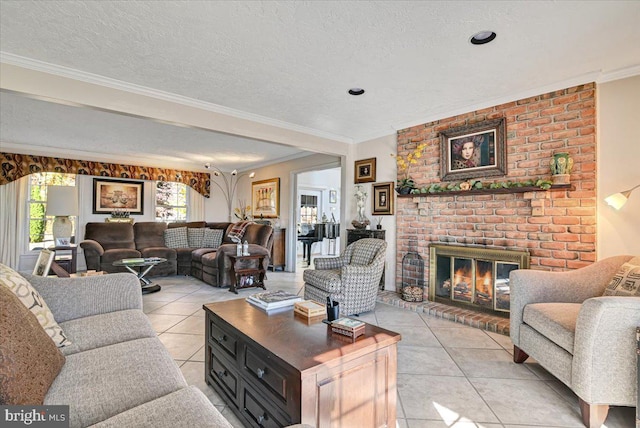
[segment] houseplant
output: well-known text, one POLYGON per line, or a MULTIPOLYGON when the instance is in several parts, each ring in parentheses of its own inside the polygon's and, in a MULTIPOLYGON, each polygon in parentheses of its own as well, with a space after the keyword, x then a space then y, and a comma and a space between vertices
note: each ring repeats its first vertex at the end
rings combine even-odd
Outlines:
POLYGON ((397 160, 398 175, 404 177, 398 180, 396 190, 400 194, 409 194, 416 188, 414 180, 410 176, 410 170, 411 166, 418 163, 418 159, 422 158, 422 153, 427 144, 421 143, 415 148, 413 152, 408 153, 406 157, 393 155, 397 160))

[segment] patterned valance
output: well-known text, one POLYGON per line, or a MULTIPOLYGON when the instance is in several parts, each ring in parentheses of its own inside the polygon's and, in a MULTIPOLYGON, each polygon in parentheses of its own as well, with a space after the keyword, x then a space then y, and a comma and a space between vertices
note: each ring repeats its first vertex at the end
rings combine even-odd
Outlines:
POLYGON ((53 172, 119 178, 178 182, 186 184, 207 198, 210 197, 210 175, 207 173, 179 170, 97 162, 50 157, 7 153, 0 152, 0 162, 1 166, 0 185, 6 184, 33 173, 46 172, 53 172))

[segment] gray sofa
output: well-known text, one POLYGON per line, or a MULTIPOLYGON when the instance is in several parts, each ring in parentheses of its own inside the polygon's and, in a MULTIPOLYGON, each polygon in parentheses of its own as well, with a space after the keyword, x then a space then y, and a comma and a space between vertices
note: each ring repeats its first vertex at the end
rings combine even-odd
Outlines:
POLYGON ((637 402, 636 343, 635 332, 640 323, 640 297, 603 294, 614 275, 625 262, 640 266, 640 257, 618 256, 601 260, 587 267, 568 272, 552 272, 532 270, 515 270, 510 275, 511 298, 510 313, 510 335, 515 348, 513 358, 516 363, 523 363, 530 355, 543 367, 565 384, 578 396, 583 422, 588 427, 600 427, 606 418, 609 405, 634 407, 637 402))
POLYGON ((48 278, 24 275, 42 296, 72 344, 60 349, 67 359, 45 396, 44 405, 69 405, 71 427, 184 427, 232 427, 198 388, 188 386, 178 367, 157 336, 143 311, 139 282, 134 275, 125 273, 79 278, 48 278))

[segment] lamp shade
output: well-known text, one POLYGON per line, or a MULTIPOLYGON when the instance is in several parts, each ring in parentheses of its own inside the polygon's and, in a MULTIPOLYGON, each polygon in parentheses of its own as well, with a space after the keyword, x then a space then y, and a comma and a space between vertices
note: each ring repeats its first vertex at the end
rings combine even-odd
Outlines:
POLYGON ((47 195, 46 216, 78 216, 78 196, 76 187, 72 186, 47 186, 47 195))
POLYGON ((628 197, 626 196, 622 193, 615 193, 605 198, 605 202, 610 206, 617 210, 621 209, 623 205, 624 206, 627 201, 628 197))

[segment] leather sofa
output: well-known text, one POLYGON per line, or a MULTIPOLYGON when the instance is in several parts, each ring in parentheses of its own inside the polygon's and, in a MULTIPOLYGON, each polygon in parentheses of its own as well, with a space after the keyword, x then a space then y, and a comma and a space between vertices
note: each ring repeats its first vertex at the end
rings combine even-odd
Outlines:
MULTIPOLYGON (((224 222, 205 222, 174 223, 155 222, 123 223, 86 223, 84 239, 79 245, 83 250, 87 268, 109 272, 127 272, 126 268, 113 266, 113 262, 125 258, 154 257, 166 258, 168 262, 157 265, 149 272, 147 276, 191 275, 213 286, 228 286, 232 285, 231 270, 231 259, 227 256, 236 254, 236 244, 231 241, 228 235, 234 223, 224 222), (223 230, 222 244, 217 248, 170 248, 165 245, 164 233, 168 228, 185 227, 190 228, 206 228, 223 230)), ((250 224, 246 229, 242 240, 249 242, 249 253, 260 254, 267 256, 263 260, 265 272, 268 266, 273 242, 273 230, 269 225, 250 224)))

